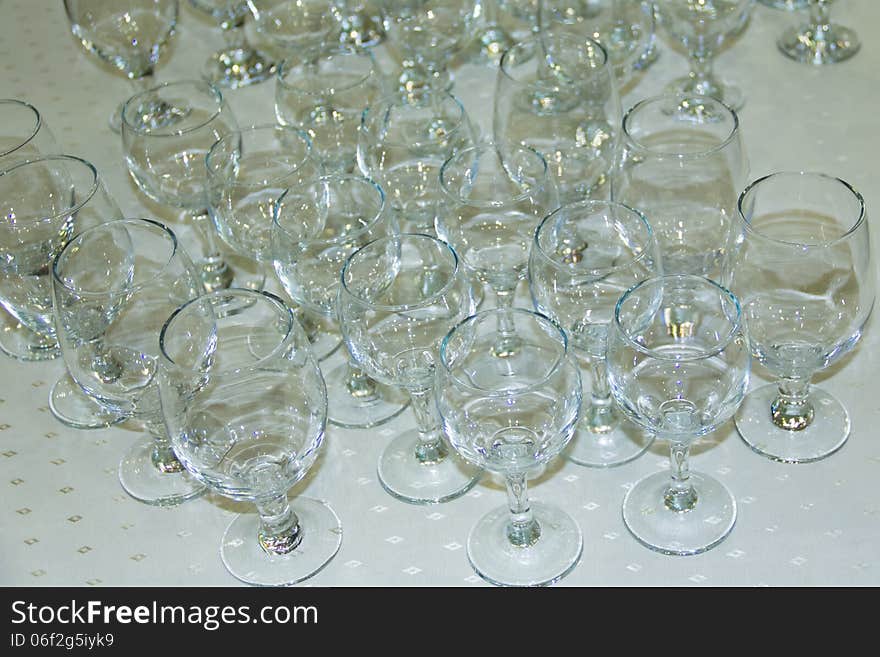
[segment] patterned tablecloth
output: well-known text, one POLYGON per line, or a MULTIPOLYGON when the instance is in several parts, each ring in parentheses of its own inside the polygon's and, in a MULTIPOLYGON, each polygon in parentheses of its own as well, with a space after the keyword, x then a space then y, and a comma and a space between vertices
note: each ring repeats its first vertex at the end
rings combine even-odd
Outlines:
MULTIPOLYGON (((820 462, 796 466, 774 463, 750 451, 729 423, 695 448, 691 467, 715 475, 732 490, 740 506, 734 532, 717 548, 694 557, 669 557, 648 550, 634 540, 623 525, 620 509, 625 490, 646 474, 668 466, 664 443, 625 466, 599 471, 557 459, 531 487, 531 497, 560 504, 580 523, 585 540, 580 563, 560 586, 749 585, 880 585, 880 441, 877 437, 880 354, 880 333, 869 325, 861 346, 820 378, 849 409, 854 430, 843 450, 820 462)), ((151 508, 130 499, 117 482, 117 464, 139 429, 125 425, 97 431, 76 431, 58 423, 47 409, 47 390, 62 370, 62 362, 28 363, 0 359, 0 585, 237 585, 217 554, 221 535, 235 511, 251 509, 211 495, 172 509, 151 508)), ((776 50, 775 38, 794 17, 757 4, 749 26, 736 44, 717 57, 717 71, 744 86, 748 101, 740 116, 753 178, 778 169, 820 170, 846 179, 864 194, 870 214, 880 205, 880 132, 878 128, 880 44, 868 26, 880 24, 880 2, 848 0, 834 4, 833 15, 863 32, 862 52, 846 63, 817 69, 789 61, 776 50)), ((410 412, 370 432, 329 427, 322 458, 292 493, 327 499, 345 526, 342 547, 333 561, 307 584, 318 586, 485 586, 468 565, 465 546, 469 530, 484 513, 507 500, 502 486, 489 477, 465 496, 440 506, 411 506, 390 497, 376 480, 377 457, 390 436, 414 424, 410 412)), ((71 36, 61 2, 54 0, 3 0, 0 4, 0 97, 24 98, 41 109, 63 151, 93 161, 126 215, 154 217, 179 228, 175 214, 146 200, 126 174, 119 138, 107 128, 106 117, 130 88, 84 53, 71 36)), ((221 33, 182 1, 180 27, 157 75, 161 81, 195 77, 208 52, 221 44, 221 33)), ((490 130, 495 69, 469 64, 456 70, 455 91, 484 132, 490 130)), ((686 71, 686 59, 663 41, 661 59, 623 95, 624 107, 659 91, 667 80, 686 71)), ((272 82, 226 94, 242 125, 273 121, 272 82)))

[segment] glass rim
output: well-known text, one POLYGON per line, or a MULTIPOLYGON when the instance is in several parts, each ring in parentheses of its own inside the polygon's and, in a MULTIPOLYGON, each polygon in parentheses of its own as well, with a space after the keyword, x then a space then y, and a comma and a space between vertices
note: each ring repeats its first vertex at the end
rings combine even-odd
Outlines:
MULTIPOLYGON (((232 138, 240 139, 244 134, 271 130, 276 131, 280 130, 287 134, 295 134, 305 142, 306 152, 304 156, 295 167, 289 170, 284 174, 263 183, 251 183, 235 181, 230 183, 236 187, 253 188, 261 188, 269 184, 283 180, 301 169, 312 158, 312 141, 306 132, 296 127, 277 124, 259 124, 236 130, 225 134, 213 143, 204 159, 209 179, 216 179, 220 174, 212 167, 212 155, 216 155, 215 149, 222 143, 227 143, 227 139, 232 138)), ((224 185, 228 182, 224 180, 224 185)))
POLYGON ((91 162, 76 156, 64 154, 53 154, 19 162, 0 172, 0 177, 13 174, 24 167, 31 166, 51 161, 63 161, 74 162, 80 165, 84 165, 91 174, 92 181, 84 197, 63 210, 51 215, 41 215, 37 217, 27 217, 28 222, 39 222, 78 212, 94 197, 101 185, 101 179, 96 168, 91 162))
MULTIPOLYGON (((499 75, 520 86, 534 86, 533 82, 527 82, 517 78, 510 71, 509 60, 513 52, 526 46, 535 44, 543 38, 543 33, 539 33, 530 36, 516 43, 503 52, 500 58, 498 67, 499 75)), ((546 32, 551 34, 553 38, 576 43, 582 46, 589 44, 602 54, 602 61, 596 69, 598 71, 610 69, 610 59, 606 48, 596 39, 586 36, 577 36, 564 31, 554 31, 552 29, 546 32)), ((578 76, 578 81, 590 76, 578 76)))
MULTIPOLYGON (((386 94, 371 105, 366 107, 361 113, 361 118, 359 128, 360 133, 369 134, 368 124, 377 108, 384 108, 386 115, 389 108, 396 107, 420 107, 418 103, 407 101, 404 97, 394 94, 386 94)), ((444 105, 449 105, 450 101, 458 111, 459 120, 455 127, 447 133, 447 138, 451 137, 468 128, 469 118, 463 104, 458 98, 448 91, 444 91, 426 95, 425 98, 438 97, 442 98, 444 105)), ((412 143, 392 141, 383 138, 378 143, 382 145, 411 149, 431 142, 420 142, 412 143)))
POLYGON ((146 90, 139 91, 130 97, 124 102, 121 113, 122 127, 138 135, 158 138, 177 137, 194 132, 203 128, 211 123, 223 112, 226 102, 220 90, 215 84, 203 79, 188 79, 161 83, 146 90), (186 86, 187 85, 206 88, 214 97, 216 102, 216 110, 201 123, 184 129, 166 133, 157 132, 150 128, 132 124, 128 118, 128 109, 136 99, 140 99, 161 89, 186 86))
POLYGON ((0 104, 12 104, 21 106, 30 110, 35 116, 35 124, 33 129, 29 136, 19 143, 7 150, 0 151, 0 158, 5 157, 17 151, 35 139, 40 130, 43 126, 43 121, 42 116, 37 108, 29 102, 23 100, 11 98, 1 98, 0 104))
MULTIPOLYGON (((358 50, 346 48, 340 48, 322 54, 318 61, 324 61, 339 57, 349 57, 362 58, 370 62, 370 68, 365 74, 349 84, 334 89, 338 91, 346 91, 354 88, 371 78, 377 77, 377 66, 374 55, 367 49, 358 50)), ((308 96, 322 96, 327 94, 325 89, 315 91, 303 88, 286 80, 285 77, 292 67, 302 65, 302 61, 292 58, 285 58, 278 65, 275 75, 277 84, 286 89, 308 96)))

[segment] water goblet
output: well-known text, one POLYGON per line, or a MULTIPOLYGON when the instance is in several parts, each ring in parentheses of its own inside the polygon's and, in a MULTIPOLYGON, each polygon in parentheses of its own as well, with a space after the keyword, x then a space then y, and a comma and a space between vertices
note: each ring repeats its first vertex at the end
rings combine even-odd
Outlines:
POLYGON ((557 506, 528 501, 527 472, 557 456, 574 434, 581 403, 581 384, 578 368, 568 352, 564 331, 546 317, 519 308, 508 313, 501 309, 486 310, 463 321, 448 334, 442 344, 436 378, 437 404, 444 431, 455 449, 472 463, 505 477, 508 503, 481 518, 468 536, 467 551, 472 567, 482 577, 493 584, 527 586, 552 584, 571 571, 580 559, 583 542, 581 532, 574 519, 557 506), (498 357, 492 350, 498 321, 512 321, 522 342, 514 357, 498 357))
POLYGON ((74 237, 58 254, 52 265, 52 285, 59 340, 71 376, 86 393, 107 409, 142 422, 149 435, 136 442, 119 464, 119 480, 128 494, 146 504, 161 506, 176 505, 201 494, 205 488, 185 472, 174 452, 163 420, 156 376, 159 352, 159 329, 174 309, 201 292, 198 273, 170 230, 151 220, 125 218, 89 229, 74 237))
POLYGON ((653 232, 643 213, 616 202, 587 200, 563 206, 546 217, 536 231, 530 254, 528 275, 530 292, 536 309, 551 318, 567 332, 569 347, 581 366, 581 377, 584 384, 583 407, 574 438, 565 453, 566 458, 581 465, 596 467, 609 467, 629 462, 644 453, 653 442, 653 435, 624 420, 614 406, 608 381, 605 357, 608 330, 617 300, 628 289, 638 282, 661 274, 660 255, 653 232))
POLYGON ((778 380, 749 392, 735 420, 740 436, 755 451, 777 462, 800 463, 820 460, 840 449, 850 434, 850 419, 844 406, 826 390, 810 386, 811 377, 849 352, 859 341, 875 300, 876 273, 871 258, 870 240, 863 197, 845 182, 831 176, 800 172, 778 172, 751 183, 740 196, 738 219, 725 268, 724 281, 741 301, 753 357, 778 380))
POLYGON ((735 413, 745 395, 750 369, 750 357, 741 311, 735 295, 711 280, 691 275, 670 275, 639 282, 619 299, 609 331, 607 351, 608 376, 613 396, 621 411, 639 426, 670 442, 671 472, 659 472, 641 479, 628 490, 623 503, 623 519, 630 533, 645 546, 667 554, 688 555, 706 551, 721 542, 732 530, 736 517, 736 501, 724 484, 707 474, 690 471, 689 454, 693 442, 715 430, 735 413), (670 316, 686 316, 688 321, 671 321, 670 316))
POLYGON ((833 23, 830 18, 830 8, 831 0, 806 0, 809 11, 809 18, 807 24, 800 24, 785 31, 777 41, 777 46, 785 56, 800 62, 818 65, 830 64, 843 61, 853 56, 859 51, 861 44, 856 32, 850 28, 833 23))
POLYGON ((441 341, 451 328, 473 313, 475 307, 469 284, 455 253, 448 244, 430 236, 415 234, 401 234, 375 240, 352 254, 344 264, 338 300, 338 315, 344 338, 352 356, 365 373, 381 383, 402 388, 409 394, 418 429, 397 435, 381 454, 378 466, 379 481, 388 493, 403 501, 416 504, 439 503, 459 497, 475 485, 480 473, 460 461, 450 449, 440 430, 433 387, 434 372, 441 341))

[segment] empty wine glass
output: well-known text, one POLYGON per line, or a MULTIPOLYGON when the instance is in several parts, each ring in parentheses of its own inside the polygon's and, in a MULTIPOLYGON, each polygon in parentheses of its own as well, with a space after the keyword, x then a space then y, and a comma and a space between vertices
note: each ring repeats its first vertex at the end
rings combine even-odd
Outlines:
POLYGON ((238 130, 237 122, 219 89, 207 81, 192 81, 167 83, 132 97, 124 106, 122 135, 123 151, 129 172, 141 191, 154 201, 183 210, 189 220, 199 231, 207 247, 207 254, 199 263, 203 285, 208 290, 230 287, 259 287, 258 282, 248 278, 247 272, 234 271, 221 253, 209 215, 210 201, 206 157, 213 144, 224 135, 238 130), (157 126, 143 122, 139 107, 144 98, 149 98, 175 108, 176 120, 157 126))
POLYGON ((661 274, 660 255, 652 230, 643 214, 616 202, 588 200, 563 206, 546 217, 536 231, 529 259, 529 287, 536 309, 554 320, 566 331, 570 348, 581 364, 581 377, 584 384, 584 405, 575 436, 564 455, 575 463, 595 467, 615 466, 633 460, 650 447, 654 436, 621 419, 614 406, 607 378, 605 356, 608 329, 618 298, 636 282, 661 274))
POLYGON ((479 520, 468 536, 467 551, 472 566, 479 575, 494 584, 528 586, 552 584, 571 571, 580 559, 583 543, 581 531, 574 519, 557 506, 529 501, 527 491, 527 472, 550 461, 565 447, 575 431, 581 402, 581 383, 577 365, 568 354, 565 333, 546 317, 528 311, 493 309, 472 316, 454 328, 442 342, 436 380, 437 405, 445 432, 455 449, 472 463, 505 477, 509 504, 494 510, 479 520), (499 357, 492 352, 498 321, 512 321, 521 340, 520 350, 512 357, 499 357))
POLYGON ((854 30, 832 22, 830 18, 830 8, 831 0, 807 0, 806 5, 809 9, 809 18, 806 24, 800 24, 786 30, 777 41, 778 48, 788 57, 800 62, 818 65, 829 64, 847 60, 859 51, 861 44, 858 36, 854 30))
POLYGON ((713 72, 713 61, 716 53, 724 43, 741 31, 747 22, 753 0, 656 0, 655 4, 662 24, 671 37, 680 42, 688 52, 690 71, 687 76, 673 81, 666 87, 669 93, 695 94, 712 97, 737 110, 743 106, 745 97, 739 88, 716 78, 713 72))
POLYGON ((618 302, 608 336, 607 359, 611 391, 621 411, 636 424, 670 442, 671 473, 657 472, 638 481, 626 494, 623 505, 623 520, 634 537, 647 547, 667 554, 686 555, 703 552, 718 544, 729 534, 736 520, 736 501, 727 488, 713 477, 689 470, 689 452, 694 441, 716 429, 736 412, 745 393, 750 371, 750 359, 739 302, 728 290, 705 278, 688 275, 672 275, 645 280, 627 291, 618 302), (670 319, 685 316, 687 321, 670 319))
POLYGON ((739 215, 726 265, 725 282, 740 297, 753 357, 775 376, 778 382, 751 390, 735 420, 740 435, 753 450, 776 461, 791 463, 816 461, 840 449, 850 433, 850 419, 844 406, 830 393, 809 383, 814 374, 850 351, 858 343, 874 304, 876 279, 863 197, 848 184, 834 177, 803 172, 779 172, 760 179, 748 186, 739 199, 739 215))
POLYGON ((293 58, 307 60, 317 57, 324 48, 336 42, 340 28, 339 17, 326 0, 247 0, 247 5, 254 17, 256 33, 261 38, 261 43, 277 61, 293 58))
POLYGON ((473 488, 480 474, 462 462, 451 452, 441 433, 433 388, 433 377, 441 341, 451 328, 475 311, 469 283, 452 248, 446 243, 426 235, 402 234, 375 240, 352 254, 343 266, 338 302, 339 319, 344 338, 352 356, 365 373, 380 382, 402 388, 409 394, 418 429, 397 435, 381 454, 378 467, 379 481, 392 496, 407 502, 421 504, 443 502, 458 497, 473 488))
MULTIPOLYGON (((175 29, 179 11, 178 0, 80 0, 64 0, 64 6, 73 33, 85 50, 108 64, 134 83, 141 92, 155 85, 152 77, 156 66, 175 29)), ((172 109, 148 97, 141 97, 142 103, 139 108, 142 122, 158 125, 174 118, 172 109)), ((110 116, 110 128, 118 134, 121 129, 123 103, 110 116)))
POLYGON ((605 50, 596 40, 565 33, 546 32, 519 43, 503 54, 498 72, 494 109, 493 130, 496 144, 516 143, 531 147, 543 155, 554 178, 562 203, 607 194, 605 184, 612 169, 620 132, 621 107, 612 70, 605 50))
POLYGON ((161 506, 175 505, 201 494, 205 488, 186 473, 173 451, 162 416, 156 373, 158 364, 160 327, 175 308, 201 291, 198 273, 170 230, 156 222, 144 219, 120 219, 85 231, 73 238, 56 257, 52 266, 52 284, 59 339, 71 376, 87 394, 111 411, 142 421, 149 435, 136 443, 119 464, 119 479, 125 491, 140 502, 161 506))
POLYGON ((250 15, 246 0, 189 0, 192 6, 217 21, 222 31, 225 43, 224 48, 210 55, 203 69, 205 77, 213 83, 224 87, 237 88, 265 80, 274 72, 275 65, 269 56, 249 44, 244 29, 246 18, 250 15))
POLYGON ((334 7, 339 23, 339 43, 346 48, 367 48, 378 45, 386 38, 384 9, 382 0, 334 0, 334 7))
POLYGON ((746 184, 748 167, 737 114, 716 99, 693 96, 658 96, 639 102, 625 114, 623 125, 623 144, 612 184, 612 199, 645 212, 658 240, 666 273, 691 273, 718 280, 730 228, 735 219, 737 197, 746 184))

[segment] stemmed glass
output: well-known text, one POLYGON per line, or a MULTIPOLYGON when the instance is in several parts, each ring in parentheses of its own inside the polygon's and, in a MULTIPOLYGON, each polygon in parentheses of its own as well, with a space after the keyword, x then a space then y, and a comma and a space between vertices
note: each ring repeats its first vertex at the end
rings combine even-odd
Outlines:
POLYGON ((492 309, 472 316, 454 328, 442 342, 436 380, 437 405, 444 429, 455 449, 471 462, 505 477, 509 503, 482 517, 468 536, 467 549, 472 568, 483 578, 495 584, 529 586, 552 584, 572 570, 581 556, 583 541, 580 529, 574 519, 557 506, 529 501, 527 491, 527 472, 550 461, 565 447, 575 431, 581 402, 581 385, 578 367, 568 353, 566 337, 560 328, 544 316, 517 308, 502 319, 503 309, 492 309), (492 350, 498 321, 512 321, 521 340, 521 347, 513 357, 498 357, 492 350))
POLYGON ((620 133, 621 107, 611 66, 604 47, 591 38, 564 33, 546 32, 519 43, 503 54, 497 77, 493 127, 495 143, 516 143, 531 147, 543 155, 555 180, 562 203, 607 194, 605 185, 613 167, 620 133))
POLYGON ((626 494, 623 505, 623 519, 630 532, 646 547, 668 554, 687 555, 703 552, 718 544, 729 534, 736 520, 736 500, 723 484, 707 474, 690 471, 689 454, 693 442, 719 427, 735 413, 744 396, 750 372, 750 357, 739 302, 729 291, 708 279, 690 275, 672 275, 645 280, 627 291, 618 301, 608 336, 607 357, 609 382, 615 400, 624 414, 641 427, 670 442, 671 473, 659 472, 639 480, 626 494), (670 319, 685 315, 688 321, 670 319))
POLYGON ((605 358, 608 328, 613 318, 614 306, 621 295, 637 282, 661 274, 660 253, 652 230, 643 214, 616 202, 588 200, 563 206, 546 217, 536 231, 529 259, 529 287, 536 309, 558 323, 566 332, 572 352, 581 364, 581 376, 584 383, 584 405, 575 436, 564 455, 577 464, 595 467, 607 467, 629 462, 644 453, 653 442, 654 436, 621 419, 614 406, 607 377, 605 358))
POLYGON ((316 459, 324 438, 327 402, 323 381, 306 335, 282 300, 268 293, 248 290, 224 290, 195 299, 175 310, 161 329, 159 379, 162 408, 174 448, 187 470, 211 489, 234 500, 254 502, 259 514, 239 514, 227 528, 221 544, 221 559, 230 573, 244 582, 261 585, 290 585, 312 576, 332 559, 340 547, 342 530, 338 517, 325 501, 299 497, 291 504, 287 492, 303 478, 316 459))
POLYGON ((807 23, 795 26, 785 31, 778 40, 777 44, 782 53, 790 58, 800 62, 818 65, 829 64, 843 61, 853 56, 859 51, 861 44, 856 32, 849 28, 833 23, 830 18, 830 8, 831 0, 807 0, 806 4, 809 8, 809 19, 807 23))
POLYGON ((338 14, 330 9, 326 0, 247 0, 247 5, 255 20, 254 25, 263 45, 277 61, 293 58, 308 60, 318 56, 323 48, 336 41, 340 27, 338 14))
POLYGON ((612 184, 612 198, 645 213, 659 241, 665 273, 691 273, 718 280, 730 228, 735 219, 737 197, 746 184, 748 165, 736 113, 719 101, 705 96, 655 96, 640 102, 627 112, 623 121, 623 143, 612 184))
POLYGON ((192 6, 217 21, 222 31, 225 42, 224 48, 212 54, 204 66, 204 76, 213 83, 223 87, 238 88, 265 80, 274 72, 275 65, 268 56, 248 43, 244 28, 246 18, 249 14, 246 0, 189 0, 192 6))
POLYGON ((213 144, 223 136, 238 130, 238 123, 218 88, 205 81, 181 81, 162 85, 132 97, 124 106, 122 134, 123 150, 129 172, 141 191, 156 202, 171 205, 184 211, 192 224, 198 229, 207 247, 207 254, 199 264, 203 284, 208 291, 228 287, 257 287, 254 282, 231 268, 220 251, 208 211, 210 204, 206 157, 213 144), (156 126, 144 121, 138 108, 147 97, 176 108, 177 119, 165 125, 156 126))
MULTIPOLYGON (((179 0, 127 0, 123 3, 116 0, 64 0, 64 6, 73 33, 85 50, 107 63, 135 84, 141 92, 154 86, 153 73, 162 53, 175 30, 179 11, 179 0)), ((174 109, 143 96, 140 109, 142 122, 158 125, 174 118, 174 109)), ((110 116, 110 128, 118 134, 121 129, 123 103, 110 116)))
POLYGON ((841 358, 859 342, 875 300, 876 272, 872 263, 869 232, 863 197, 846 182, 826 175, 798 172, 779 172, 750 183, 739 199, 739 216, 726 266, 725 283, 740 297, 753 355, 778 381, 750 391, 735 421, 740 435, 753 450, 778 462, 797 463, 820 460, 841 448, 850 433, 850 419, 844 406, 831 394, 809 383, 814 374, 841 358))
POLYGON ((737 87, 717 79, 713 72, 713 60, 716 52, 727 41, 741 31, 748 19, 753 0, 702 0, 698 2, 675 0, 656 0, 655 4, 662 24, 671 37, 680 42, 688 52, 690 71, 687 76, 675 80, 666 87, 669 93, 695 94, 712 97, 737 110, 743 106, 745 98, 741 90, 737 87))
POLYGON ((434 372, 441 341, 451 328, 473 313, 475 306, 468 281, 452 248, 447 244, 429 236, 414 233, 376 239, 352 254, 344 264, 338 300, 339 319, 345 341, 354 359, 366 374, 385 384, 402 388, 409 394, 418 429, 397 435, 380 455, 378 477, 385 490, 400 500, 417 504, 444 502, 462 495, 474 486, 481 474, 458 460, 441 434, 433 387, 434 372))
POLYGON ((201 291, 198 273, 170 230, 156 222, 144 219, 121 219, 86 230, 73 238, 56 257, 52 266, 52 284, 59 339, 71 376, 86 393, 110 411, 140 420, 150 436, 136 442, 119 464, 119 479, 124 489, 134 498, 147 504, 162 506, 175 505, 201 494, 205 488, 186 473, 173 451, 162 416, 156 373, 158 364, 160 327, 174 309, 201 291))

